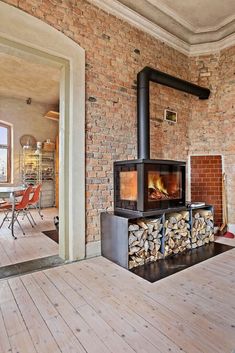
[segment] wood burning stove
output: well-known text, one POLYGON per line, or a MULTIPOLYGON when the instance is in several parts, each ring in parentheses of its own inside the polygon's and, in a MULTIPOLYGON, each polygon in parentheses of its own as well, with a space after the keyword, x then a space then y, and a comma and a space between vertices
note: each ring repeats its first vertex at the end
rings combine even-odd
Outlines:
POLYGON ((130 161, 120 161, 114 163, 114 209, 116 213, 127 213, 134 212, 138 216, 145 216, 153 214, 160 210, 165 210, 185 207, 185 173, 186 163, 177 161, 155 160, 150 160, 150 135, 149 126, 150 122, 149 115, 149 83, 150 81, 176 89, 196 96, 200 99, 208 99, 211 90, 169 75, 160 71, 146 67, 137 74, 137 103, 138 159, 130 161))
POLYGON ((185 162, 162 160, 152 160, 140 159, 136 160, 114 162, 114 203, 115 211, 119 213, 126 213, 135 212, 147 215, 153 211, 181 207, 185 206, 185 162))
POLYGON ((120 161, 114 163, 114 213, 108 212, 101 213, 101 251, 102 255, 122 266, 129 269, 149 262, 156 261, 166 256, 180 253, 186 250, 200 246, 213 240, 213 222, 211 227, 209 226, 213 218, 213 209, 210 205, 209 224, 204 219, 205 230, 198 232, 199 240, 193 230, 201 215, 194 216, 192 208, 187 209, 185 203, 185 176, 186 162, 162 160, 150 160, 149 103, 149 85, 150 81, 180 90, 199 97, 199 99, 208 99, 210 90, 150 68, 146 67, 137 75, 137 102, 138 160, 120 161))

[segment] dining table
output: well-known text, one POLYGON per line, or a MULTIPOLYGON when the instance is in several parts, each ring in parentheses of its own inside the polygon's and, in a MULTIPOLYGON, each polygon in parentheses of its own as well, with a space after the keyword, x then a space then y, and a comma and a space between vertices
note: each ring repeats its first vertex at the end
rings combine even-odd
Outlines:
POLYGON ((17 186, 0 186, 0 198, 5 199, 10 199, 12 206, 12 213, 11 232, 12 236, 14 239, 18 239, 17 238, 14 233, 14 229, 15 211, 15 206, 17 194, 19 195, 19 193, 24 191, 26 188, 27 187, 23 185, 19 185, 17 186))

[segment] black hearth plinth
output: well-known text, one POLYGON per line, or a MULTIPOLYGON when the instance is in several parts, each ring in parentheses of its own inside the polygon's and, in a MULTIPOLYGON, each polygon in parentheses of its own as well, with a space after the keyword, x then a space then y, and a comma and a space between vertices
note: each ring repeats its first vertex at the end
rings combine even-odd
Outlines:
POLYGON ((178 254, 171 257, 154 262, 143 265, 132 269, 130 271, 148 281, 152 283, 169 276, 174 274, 185 269, 222 253, 229 250, 233 249, 233 247, 219 243, 210 243, 195 249, 189 250, 184 253, 178 254))

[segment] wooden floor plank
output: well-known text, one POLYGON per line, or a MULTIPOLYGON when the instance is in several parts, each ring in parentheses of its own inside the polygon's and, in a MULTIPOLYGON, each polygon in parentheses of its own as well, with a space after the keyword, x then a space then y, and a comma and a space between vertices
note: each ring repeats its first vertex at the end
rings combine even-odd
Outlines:
POLYGON ((10 352, 11 347, 8 335, 7 334, 6 328, 3 320, 3 316, 0 308, 0 352, 10 352))
MULTIPOLYGON (((0 283, 1 289, 0 304, 0 308, 5 327, 11 348, 10 349, 11 352, 20 353, 37 353, 35 347, 33 343, 30 335, 24 322, 23 318, 15 301, 7 281, 3 283, 5 284, 0 283)), ((2 340, 2 333, 4 335, 4 330, 0 332, 0 340, 2 340)))
POLYGON ((61 316, 67 323, 74 334, 79 340, 85 349, 90 352, 99 353, 107 353, 111 351, 108 348, 100 339, 79 314, 58 290, 48 279, 43 272, 38 272, 33 275, 33 277, 37 283, 47 296, 58 312, 61 316))
POLYGON ((63 353, 84 353, 85 351, 80 343, 77 339, 72 331, 68 326, 66 322, 61 318, 56 308, 49 300, 46 295, 33 279, 31 275, 21 276, 22 281, 27 289, 27 290, 44 320, 57 343, 63 353))
MULTIPOLYGON (((75 291, 76 295, 79 287, 79 296, 83 295, 87 302, 92 305, 93 309, 90 313, 90 315, 83 315, 85 320, 93 313, 95 317, 94 310, 100 315, 103 310, 104 306, 104 297, 100 302, 97 297, 98 296, 92 295, 88 288, 84 287, 71 273, 64 268, 64 270, 60 268, 56 272, 56 277, 55 275, 55 271, 50 270, 46 271, 47 276, 56 284, 58 277, 62 276, 64 280, 67 285, 67 292, 75 291)), ((149 324, 144 320, 137 316, 135 316, 139 318, 133 324, 131 320, 126 324, 123 320, 121 323, 122 327, 127 332, 129 330, 134 328, 137 332, 143 335, 149 342, 153 342, 158 340, 158 347, 155 348, 156 351, 162 347, 164 347, 164 351, 165 351, 170 349, 176 353, 181 351, 175 344, 149 324)), ((115 320, 115 315, 121 316, 117 313, 114 314, 111 306, 107 312, 109 315, 108 322, 115 320)), ((76 299, 72 305, 82 314, 83 310, 87 310, 83 307, 81 308, 76 306, 76 299)), ((116 327, 111 322, 112 330, 116 327)), ((105 298, 106 303, 109 298, 105 298)), ((118 346, 121 352, 120 344, 118 346)), ((92 325, 91 321, 89 325, 92 325)), ((122 317, 124 316, 122 312, 122 317)), ((123 335, 121 330, 121 335, 123 335)), ((104 326, 104 320, 103 323, 104 326)), ((128 337, 127 340, 128 343, 128 337)))
POLYGON ((217 256, 155 283, 148 282, 101 257, 66 265, 0 282, 0 352, 31 353, 158 353, 231 353, 235 348, 235 336, 234 271, 235 249, 217 256))
POLYGON ((206 317, 206 318, 202 316, 202 313, 210 310, 208 306, 204 305, 204 309, 203 312, 200 303, 200 299, 196 296, 193 301, 192 293, 185 296, 183 293, 179 294, 177 292, 171 293, 162 291, 161 295, 159 295, 159 292, 152 292, 149 296, 150 298, 155 300, 163 306, 171 311, 173 315, 176 315, 182 319, 187 318, 187 321, 195 332, 203 331, 201 334, 201 339, 207 340, 208 335, 210 336, 213 342, 216 342, 216 348, 218 352, 222 352, 225 347, 228 350, 233 348, 233 339, 229 330, 231 328, 232 322, 228 324, 224 324, 224 329, 221 333, 221 328, 216 325, 206 317), (200 317, 200 320, 197 318, 200 317))
MULTIPOLYGON (((100 279, 96 274, 94 275, 88 268, 87 264, 83 264, 79 263, 79 266, 69 265, 67 267, 68 271, 70 272, 85 285, 89 287, 98 297, 104 292, 100 288, 106 288, 106 294, 114 297, 121 304, 132 309, 134 313, 139 314, 144 320, 147 315, 146 321, 154 327, 159 330, 164 334, 167 332, 171 331, 170 341, 174 337, 173 341, 183 350, 188 351, 190 348, 190 353, 196 352, 200 352, 199 348, 195 344, 195 336, 191 333, 186 325, 182 323, 180 329, 179 329, 177 320, 172 315, 168 316, 161 310, 160 305, 157 306, 155 302, 152 301, 147 303, 140 295, 135 293, 134 290, 126 291, 124 284, 123 288, 119 288, 119 283, 116 285, 105 283, 102 277, 100 279), (184 335, 181 331, 181 327, 184 327, 184 335), (174 330, 171 328, 174 322, 174 330), (83 266, 87 268, 85 272, 83 266), (87 278, 91 279, 88 282, 87 278), (85 276, 86 273, 88 277, 85 276)), ((108 315, 112 310, 112 306, 110 306, 104 301, 99 309, 104 315, 104 308, 106 308, 105 314, 108 315)))
POLYGON ((235 238, 232 239, 223 237, 221 236, 217 237, 216 237, 215 241, 219 243, 226 244, 226 245, 235 246, 235 238))
POLYGON ((11 352, 14 353, 38 353, 35 348, 33 344, 30 336, 28 332, 29 331, 22 331, 10 337, 11 348, 11 352))
MULTIPOLYGON (((60 275, 60 271, 55 271, 49 270, 44 272, 61 293, 63 293, 69 301, 72 306, 78 311, 81 316, 100 338, 102 339, 112 352, 116 353, 117 345, 120 352, 130 352, 134 353, 133 349, 124 342, 116 333, 111 327, 107 325, 105 321, 89 306, 86 304, 88 303, 86 294, 83 298, 79 293, 76 287, 76 292, 60 275)), ((79 282, 79 288, 81 288, 81 284, 79 282)), ((75 278, 71 279, 74 283, 75 278)))
MULTIPOLYGON (((56 341, 59 346, 62 353, 83 353, 87 352, 85 350, 77 339, 75 335, 73 334, 72 330, 70 330, 68 326, 60 316, 55 316, 57 317, 53 317, 47 321, 47 325, 50 327, 50 331, 51 331, 56 341)), ((52 350, 50 353, 54 353, 52 350)), ((40 352, 43 353, 45 352, 40 352)))
MULTIPOLYGON (((75 278, 70 271, 69 272, 66 266, 66 270, 63 271, 63 277, 69 284, 73 288, 79 288, 79 293, 84 296, 88 302, 99 315, 120 335, 123 339, 125 341, 132 346, 134 350, 141 351, 158 352, 159 348, 155 346, 147 339, 142 334, 143 329, 139 332, 134 325, 125 320, 122 315, 120 319, 120 313, 116 312, 113 307, 109 306, 106 301, 107 299, 101 296, 101 299, 98 299, 97 293, 94 293, 75 278)), ((157 331, 155 333, 155 340, 158 338, 157 331)), ((152 327, 149 328, 152 329, 152 327)), ((177 352, 177 350, 174 351, 177 352)))
MULTIPOLYGON (((230 304, 234 301, 234 297, 233 293, 226 292, 224 287, 215 290, 213 283, 209 284, 208 285, 207 281, 203 282, 202 280, 202 276, 198 276, 194 275, 193 282, 186 272, 180 280, 180 281, 176 278, 171 280, 171 283, 174 287, 174 293, 179 295, 183 300, 185 302, 194 301, 202 305, 202 310, 208 308, 213 309, 213 311, 217 313, 221 312, 221 309, 227 312, 234 311, 234 306, 230 304), (224 299, 226 295, 226 300, 224 299)), ((152 292, 156 293, 159 295, 161 294, 166 296, 166 292, 169 295, 173 294, 169 292, 169 281, 162 281, 161 285, 154 288, 152 292)))
MULTIPOLYGON (((42 211, 44 216, 43 221, 38 215, 37 211, 33 210, 31 211, 36 221, 37 224, 33 229, 26 218, 23 221, 20 216, 20 222, 25 231, 25 235, 23 235, 18 226, 15 226, 15 235, 17 236, 17 240, 12 238, 10 229, 8 229, 9 222, 4 223, 4 224, 0 230, 0 267, 6 266, 35 259, 49 256, 58 255, 58 244, 42 233, 42 231, 54 229, 53 217, 58 214, 58 210, 55 208, 49 208, 42 211)), ((0 212, 0 224, 4 216, 3 212, 0 212)))
POLYGON ((22 318, 21 314, 18 309, 17 305, 14 299, 9 299, 9 300, 0 305, 5 325, 8 335, 8 336, 12 336, 17 334, 23 331, 26 331, 26 328, 22 318))
POLYGON ((11 264, 12 264, 11 260, 7 254, 4 248, 0 242, 0 267, 7 266, 11 264))
POLYGON ((19 277, 8 280, 9 284, 16 302, 23 318, 26 326, 29 332, 35 347, 38 352, 55 353, 59 353, 61 352, 54 338, 48 328, 46 324, 35 305, 19 277))
MULTIPOLYGON (((207 348, 208 352, 221 352, 220 348, 219 347, 219 339, 218 339, 214 341, 216 343, 207 343, 207 332, 203 331, 202 330, 200 341, 202 342, 196 342, 195 340, 195 345, 199 346, 201 343, 201 349, 205 346, 207 345, 207 348)), ((188 325, 191 324, 190 327, 189 325, 190 329, 188 332, 189 336, 190 334, 193 340, 194 339, 196 338, 199 331, 200 331, 200 327, 199 327, 191 322, 188 322, 188 317, 189 316, 185 315, 185 319, 182 319, 182 315, 176 315, 176 313, 174 313, 174 317, 181 318, 181 325, 184 325, 186 331, 188 325)), ((170 316, 169 309, 166 304, 164 312, 162 312, 162 307, 158 308, 158 314, 159 316, 161 311, 163 315, 169 315, 168 319, 170 320, 170 316)), ((136 305, 140 306, 141 303, 139 298, 136 297, 132 295, 132 299, 136 300, 136 305)), ((127 289, 129 285, 127 282, 126 287, 122 280, 122 288, 123 288, 127 289)), ((175 328, 177 328, 177 322, 174 323, 174 319, 171 319, 173 325, 174 324, 175 328)), ((150 307, 151 306, 154 308, 154 305, 151 301, 151 305, 149 299, 148 301, 150 307)), ((88 272, 89 263, 83 265, 87 268, 86 272, 87 270, 88 272)), ((113 282, 113 277, 109 277, 109 281, 113 282)), ((161 303, 157 302, 158 305, 163 305, 162 301, 161 303)), ((77 271, 77 274, 80 274, 82 272, 77 271)), ((93 269, 97 270, 97 266, 93 268, 93 269)), ((192 315, 191 311, 190 313, 185 313, 190 315, 192 315)), ((213 332, 210 332, 211 336, 213 336, 213 332)), ((106 284, 105 288, 108 288, 108 285, 106 284)), ((117 296, 117 290, 115 287, 116 294, 117 296)), ((107 275, 107 268, 105 271, 107 275)), ((92 278, 95 280, 96 276, 92 278)), ((147 311, 150 308, 146 308, 147 311)), ((216 339, 216 337, 218 336, 214 335, 216 339)), ((101 282, 98 284, 101 285, 101 282)), ((92 276, 92 274, 89 275, 92 276)), ((131 305, 131 303, 128 304, 131 305)))

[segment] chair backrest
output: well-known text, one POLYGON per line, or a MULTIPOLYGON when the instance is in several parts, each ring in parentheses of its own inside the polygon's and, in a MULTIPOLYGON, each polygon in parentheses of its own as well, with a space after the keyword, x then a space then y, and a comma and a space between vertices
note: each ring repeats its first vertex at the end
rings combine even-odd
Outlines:
POLYGON ((42 186, 42 184, 40 184, 35 188, 33 190, 33 195, 31 199, 30 200, 31 205, 33 203, 37 203, 39 201, 41 188, 42 186))
POLYGON ((24 191, 21 201, 19 203, 16 207, 16 209, 24 209, 28 206, 30 194, 32 192, 32 188, 31 186, 27 186, 29 187, 24 191))

